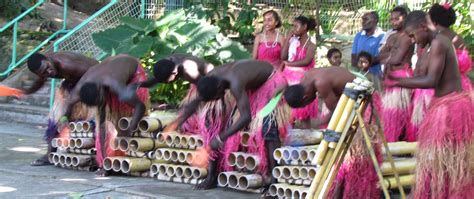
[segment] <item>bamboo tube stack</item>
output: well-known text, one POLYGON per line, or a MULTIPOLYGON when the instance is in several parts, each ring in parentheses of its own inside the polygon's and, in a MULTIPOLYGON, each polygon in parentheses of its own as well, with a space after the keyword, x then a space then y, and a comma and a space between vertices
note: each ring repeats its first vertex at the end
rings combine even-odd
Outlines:
POLYGON ((272 170, 272 176, 277 179, 277 183, 271 185, 269 189, 269 194, 274 197, 285 198, 305 198, 308 192, 309 186, 317 171, 316 165, 311 162, 315 158, 318 146, 323 138, 322 130, 310 129, 290 129, 284 146, 276 149, 273 154, 273 158, 277 161, 278 165, 272 170))
MULTIPOLYGON (((117 173, 139 177, 150 177, 150 168, 152 164, 165 162, 155 159, 155 152, 156 150, 167 146, 163 139, 160 139, 161 131, 170 120, 171 119, 164 119, 158 115, 146 116, 139 121, 137 129, 133 130, 132 137, 117 137, 108 144, 113 150, 119 150, 124 152, 127 156, 111 157, 104 158, 104 170, 113 171, 117 173)), ((117 128, 121 131, 129 131, 130 127, 131 119, 130 117, 122 117, 117 124, 117 128)))
POLYGON ((61 135, 57 138, 55 138, 51 141, 52 147, 56 148, 57 152, 50 153, 48 157, 49 161, 56 166, 63 168, 73 169, 75 170, 92 171, 97 168, 95 160, 95 132, 95 125, 93 121, 78 121, 69 123, 70 134, 66 135, 61 135))
MULTIPOLYGON (((395 167, 397 172, 400 176, 400 184, 404 187, 410 187, 415 184, 414 177, 414 173, 416 165, 416 160, 413 156, 416 150, 417 142, 394 142, 392 143, 388 143, 389 151, 397 158, 394 158, 395 167)), ((385 158, 381 166, 381 171, 383 175, 384 181, 385 186, 389 189, 398 189, 398 183, 395 178, 392 167, 389 162, 388 163, 385 158)), ((382 151, 385 153, 385 150, 382 151)))

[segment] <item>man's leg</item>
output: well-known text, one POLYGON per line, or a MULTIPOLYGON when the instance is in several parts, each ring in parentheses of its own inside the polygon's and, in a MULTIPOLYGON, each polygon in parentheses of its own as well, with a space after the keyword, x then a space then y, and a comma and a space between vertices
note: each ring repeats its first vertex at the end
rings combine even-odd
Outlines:
MULTIPOLYGON (((106 146, 106 121, 105 122, 106 116, 105 109, 105 105, 103 105, 98 107, 99 115, 99 132, 95 132, 98 133, 99 133, 100 141, 100 147, 102 158, 106 158, 107 157, 106 150, 107 147, 106 146)), ((99 167, 99 168, 96 173, 97 176, 105 176, 109 175, 109 172, 103 169, 103 167, 99 167)), ((103 159, 102 159, 98 161, 103 161, 103 159)))
POLYGON ((218 165, 219 159, 214 159, 216 160, 211 160, 209 163, 208 169, 208 173, 206 179, 202 182, 198 184, 194 187, 194 189, 199 190, 205 190, 215 188, 217 185, 218 165))

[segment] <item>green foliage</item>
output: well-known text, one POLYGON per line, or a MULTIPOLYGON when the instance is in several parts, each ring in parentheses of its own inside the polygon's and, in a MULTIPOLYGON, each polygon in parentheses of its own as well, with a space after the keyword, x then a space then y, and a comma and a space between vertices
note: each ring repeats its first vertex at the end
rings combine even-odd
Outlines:
MULTIPOLYGON (((14 18, 30 7, 37 2, 35 1, 37 0, 1 0, 0 3, 0 17, 4 17, 10 20, 14 18)), ((32 12, 33 16, 37 16, 35 12, 32 12)))
MULTIPOLYGON (((241 44, 226 37, 219 33, 220 28, 216 25, 212 25, 204 19, 202 13, 197 14, 184 12, 184 10, 180 10, 168 13, 155 21, 147 19, 140 19, 129 17, 125 17, 121 18, 121 24, 117 27, 93 34, 93 39, 96 45, 109 55, 113 55, 123 53, 141 58, 142 63, 149 72, 151 72, 153 64, 158 60, 166 57, 174 53, 186 53, 203 58, 216 65, 241 59, 249 58, 250 55, 241 44)), ((165 103, 172 106, 176 106, 186 93, 189 86, 189 82, 177 81, 171 84, 161 84, 151 91, 152 101, 156 102, 165 103)))
POLYGON ((320 22, 320 26, 323 32, 323 34, 331 34, 335 26, 339 19, 339 15, 342 10, 342 5, 340 4, 328 4, 328 5, 321 7, 320 12, 319 10, 320 22))
POLYGON ((255 8, 255 4, 248 4, 244 3, 242 8, 233 27, 234 27, 235 32, 236 30, 239 34, 239 40, 244 43, 248 44, 253 42, 253 33, 255 32, 255 28, 253 24, 253 21, 258 17, 258 13, 256 9, 255 8))

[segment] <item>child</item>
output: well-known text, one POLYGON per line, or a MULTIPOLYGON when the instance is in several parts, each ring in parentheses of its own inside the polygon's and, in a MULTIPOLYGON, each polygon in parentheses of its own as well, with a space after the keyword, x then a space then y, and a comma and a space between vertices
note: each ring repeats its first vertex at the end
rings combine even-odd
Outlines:
POLYGON ((337 67, 341 66, 342 61, 342 54, 340 50, 336 48, 332 48, 328 50, 327 57, 328 60, 332 67, 333 66, 337 66, 337 67))

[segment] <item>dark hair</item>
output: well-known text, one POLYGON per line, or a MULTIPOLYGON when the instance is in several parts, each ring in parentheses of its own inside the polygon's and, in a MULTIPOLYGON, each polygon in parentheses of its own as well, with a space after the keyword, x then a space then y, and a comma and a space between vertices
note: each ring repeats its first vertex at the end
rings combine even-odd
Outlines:
POLYGON ((362 51, 358 54, 357 59, 358 60, 362 57, 366 58, 369 62, 371 65, 372 61, 372 55, 369 53, 365 51, 362 51))
POLYGON ((268 14, 272 14, 272 15, 274 18, 276 22, 276 28, 277 28, 281 27, 282 23, 281 19, 277 12, 273 10, 269 10, 265 12, 264 12, 262 16, 264 16, 268 14))
POLYGON ((220 81, 222 81, 218 78, 213 76, 206 76, 199 79, 197 85, 197 89, 200 96, 204 101, 209 101, 214 99, 218 91, 220 85, 220 81))
POLYGON ((34 54, 30 56, 27 62, 28 67, 31 72, 36 72, 41 66, 41 62, 46 59, 46 56, 43 55, 39 53, 34 53, 34 54))
POLYGON ((404 28, 405 28, 412 25, 419 25, 422 23, 426 23, 426 13, 422 11, 418 10, 416 10, 407 15, 407 16, 404 23, 404 28))
POLYGON ((170 77, 176 66, 176 64, 172 61, 168 59, 162 59, 158 61, 153 65, 153 74, 156 80, 157 80, 160 82, 166 82, 169 77, 170 77))
POLYGON ((290 86, 285 90, 284 95, 286 101, 290 107, 295 108, 303 107, 305 104, 304 105, 304 100, 305 90, 303 86, 299 84, 294 85, 290 86))
POLYGON ((367 14, 369 14, 373 16, 377 23, 378 21, 379 23, 379 16, 377 12, 376 11, 372 11, 367 14))
POLYGON ((395 12, 399 12, 401 14, 399 15, 406 16, 408 15, 408 12, 406 8, 402 6, 396 6, 396 7, 392 9, 391 13, 395 12))
POLYGON ((306 17, 304 16, 299 16, 294 19, 294 20, 299 22, 303 25, 306 25, 308 31, 315 30, 316 26, 316 23, 315 19, 306 17))
POLYGON ((334 53, 338 52, 342 55, 341 51, 339 49, 335 48, 332 48, 328 50, 327 54, 327 58, 330 59, 334 53))
POLYGON ((444 27, 448 27, 454 24, 456 20, 456 14, 454 10, 451 6, 443 6, 435 2, 429 10, 429 15, 432 21, 444 27))
POLYGON ((80 97, 80 100, 85 104, 89 106, 92 106, 97 105, 98 98, 100 93, 99 90, 100 89, 98 85, 94 83, 85 83, 80 89, 79 93, 80 97))

